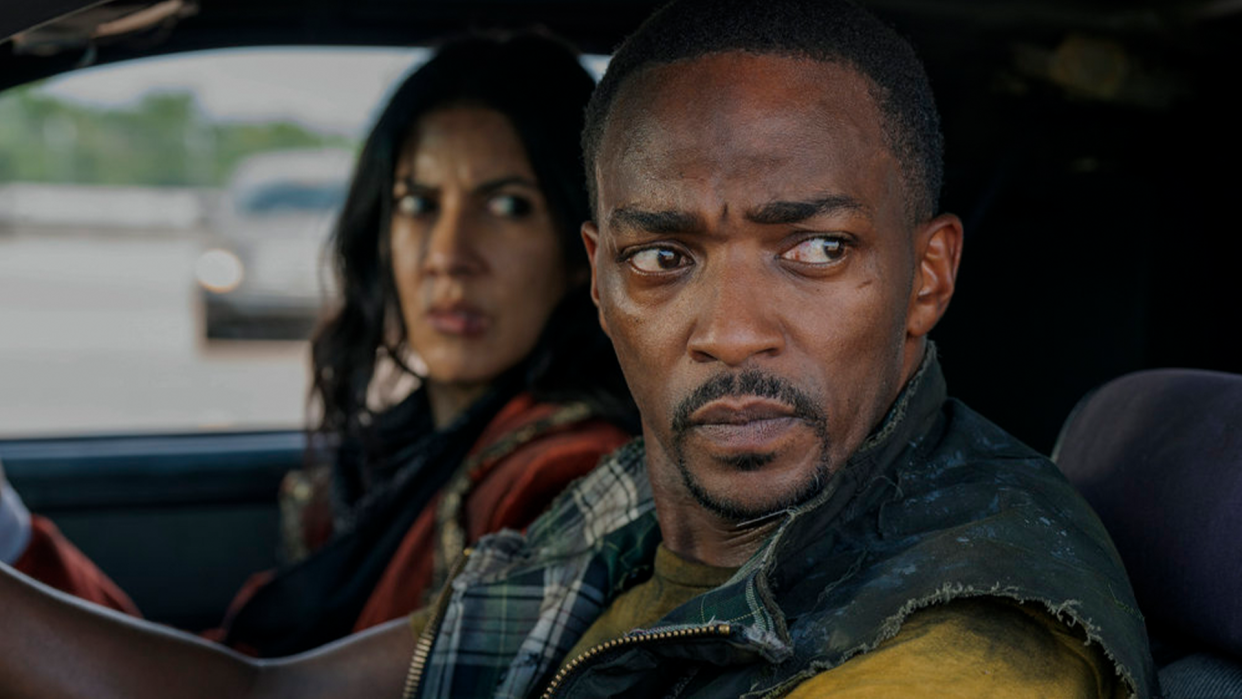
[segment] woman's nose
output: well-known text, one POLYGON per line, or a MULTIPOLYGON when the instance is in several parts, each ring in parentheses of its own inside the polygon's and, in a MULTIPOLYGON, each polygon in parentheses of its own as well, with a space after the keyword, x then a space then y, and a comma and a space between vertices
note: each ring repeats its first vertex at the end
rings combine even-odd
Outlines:
POLYGON ((462 211, 445 210, 437 219, 429 232, 423 263, 424 271, 429 274, 456 276, 472 275, 483 269, 483 261, 476 247, 476 236, 468 216, 462 211))

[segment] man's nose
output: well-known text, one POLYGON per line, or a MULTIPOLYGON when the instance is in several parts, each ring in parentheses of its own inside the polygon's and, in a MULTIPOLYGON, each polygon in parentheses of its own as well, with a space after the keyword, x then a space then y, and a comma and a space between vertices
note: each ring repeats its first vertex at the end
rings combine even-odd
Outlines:
POLYGON ((692 359, 699 362, 718 361, 730 367, 738 367, 755 357, 780 354, 785 349, 785 338, 775 305, 765 289, 765 271, 757 268, 762 265, 722 261, 715 269, 696 282, 704 292, 695 302, 695 323, 686 347, 692 359))
POLYGON ((433 223, 427 239, 423 260, 423 269, 426 274, 452 276, 462 276, 474 274, 483 268, 483 260, 477 248, 477 235, 467 213, 457 209, 446 207, 433 223))

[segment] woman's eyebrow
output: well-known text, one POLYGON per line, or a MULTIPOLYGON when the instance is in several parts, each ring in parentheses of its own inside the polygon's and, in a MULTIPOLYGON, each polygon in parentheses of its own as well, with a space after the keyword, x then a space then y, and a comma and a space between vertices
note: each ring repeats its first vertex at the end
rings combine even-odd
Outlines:
POLYGON ((863 215, 870 218, 870 209, 860 201, 847 195, 834 194, 803 201, 774 201, 763 204, 746 212, 745 218, 754 223, 769 225, 785 225, 798 223, 817 216, 846 212, 863 215))
POLYGON ((400 176, 395 178, 393 186, 394 193, 401 193, 406 194, 417 191, 425 191, 433 188, 418 184, 411 175, 400 176))
POLYGON ((510 175, 486 181, 475 187, 475 193, 486 194, 508 186, 519 186, 528 188, 538 190, 538 186, 536 182, 529 178, 521 175, 510 175))

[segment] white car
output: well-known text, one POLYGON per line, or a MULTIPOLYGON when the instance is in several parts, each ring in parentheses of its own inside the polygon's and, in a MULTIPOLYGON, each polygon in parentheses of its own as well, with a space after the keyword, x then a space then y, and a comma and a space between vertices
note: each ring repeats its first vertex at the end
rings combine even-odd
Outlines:
POLYGON ((346 193, 355 155, 346 148, 271 151, 248 157, 235 170, 211 226, 212 234, 195 265, 195 275, 204 299, 206 336, 210 339, 304 339, 310 334, 334 292, 331 275, 322 264, 323 248, 346 193))

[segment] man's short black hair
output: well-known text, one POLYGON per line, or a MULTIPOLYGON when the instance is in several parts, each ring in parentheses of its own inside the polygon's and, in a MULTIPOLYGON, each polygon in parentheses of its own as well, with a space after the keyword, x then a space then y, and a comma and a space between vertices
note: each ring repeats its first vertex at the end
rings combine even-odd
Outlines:
POLYGON ((582 146, 593 215, 598 215, 595 164, 609 114, 618 93, 629 79, 652 67, 712 54, 735 52, 801 57, 848 66, 869 79, 872 94, 882 115, 885 141, 899 164, 907 192, 907 211, 914 220, 925 220, 936 213, 943 174, 943 142, 938 115, 927 76, 911 45, 878 18, 848 0, 675 0, 653 15, 619 47, 587 107, 582 146))

